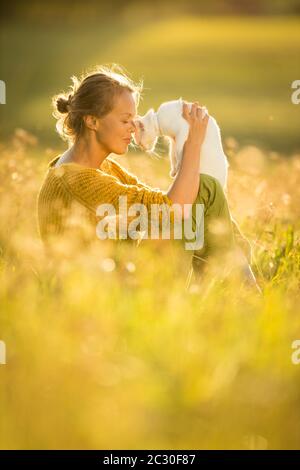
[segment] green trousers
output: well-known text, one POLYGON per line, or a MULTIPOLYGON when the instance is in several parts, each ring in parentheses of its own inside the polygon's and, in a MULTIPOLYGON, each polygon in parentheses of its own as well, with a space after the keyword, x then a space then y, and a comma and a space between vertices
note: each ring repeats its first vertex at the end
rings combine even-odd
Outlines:
POLYGON ((226 253, 239 247, 244 254, 249 264, 251 264, 251 246, 249 242, 241 232, 237 224, 231 216, 226 196, 222 187, 218 180, 213 177, 206 174, 201 174, 198 194, 192 208, 192 225, 194 232, 199 224, 199 217, 196 217, 196 204, 202 204, 203 212, 203 216, 202 220, 203 226, 203 246, 199 249, 194 250, 192 258, 192 270, 196 277, 201 274, 210 260, 222 259, 226 253))

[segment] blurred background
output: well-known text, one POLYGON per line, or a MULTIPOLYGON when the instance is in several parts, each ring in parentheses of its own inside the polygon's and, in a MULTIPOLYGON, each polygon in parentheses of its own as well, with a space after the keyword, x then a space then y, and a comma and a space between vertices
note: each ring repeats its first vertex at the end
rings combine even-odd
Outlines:
POLYGON ((143 113, 150 107, 157 108, 162 101, 183 97, 187 100, 197 100, 206 105, 219 122, 224 137, 233 137, 243 144, 253 144, 288 154, 300 148, 299 129, 299 108, 291 102, 291 83, 300 77, 300 0, 261 0, 247 1, 239 0, 183 1, 155 0, 151 1, 121 0, 108 2, 92 0, 81 1, 31 0, 24 2, 16 0, 9 2, 1 2, 1 19, 0 54, 1 78, 6 84, 6 105, 0 107, 0 139, 4 140, 10 137, 16 128, 22 128, 37 135, 43 145, 63 146, 55 132, 51 106, 51 95, 67 89, 71 83, 70 78, 98 64, 120 63, 134 80, 144 79, 145 89, 139 112, 143 113))

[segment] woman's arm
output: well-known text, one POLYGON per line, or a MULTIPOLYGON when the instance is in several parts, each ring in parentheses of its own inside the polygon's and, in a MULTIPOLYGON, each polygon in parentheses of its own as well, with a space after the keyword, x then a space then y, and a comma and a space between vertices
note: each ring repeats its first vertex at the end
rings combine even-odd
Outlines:
MULTIPOLYGON (((200 107, 196 101, 192 106, 190 114, 188 111, 188 107, 186 103, 183 104, 183 116, 189 123, 189 134, 184 146, 182 159, 180 168, 174 181, 167 193, 167 195, 174 204, 178 204, 183 206, 183 210, 185 204, 193 204, 198 193, 200 180, 199 170, 200 166, 200 152, 202 144, 204 140, 209 117, 208 112, 202 119, 202 113, 206 111, 206 107, 200 107)), ((183 213, 184 218, 189 218, 190 210, 184 210, 183 213)))

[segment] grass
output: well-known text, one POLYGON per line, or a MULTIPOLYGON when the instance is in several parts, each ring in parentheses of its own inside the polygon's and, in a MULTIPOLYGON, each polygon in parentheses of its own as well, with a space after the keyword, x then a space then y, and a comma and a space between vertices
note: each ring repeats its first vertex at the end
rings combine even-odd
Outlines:
MULTIPOLYGON (((47 258, 36 231, 35 201, 48 161, 58 151, 44 148, 31 136, 20 132, 0 150, 1 207, 0 256, 0 340, 5 341, 7 352, 7 365, 0 365, 0 448, 40 448, 123 448, 191 449, 212 448, 268 449, 299 448, 300 386, 299 366, 291 364, 292 342, 300 336, 299 305, 300 261, 299 238, 300 231, 299 188, 300 156, 295 154, 288 160, 279 154, 269 153, 256 147, 240 147, 233 139, 226 141, 226 150, 230 159, 229 200, 232 212, 254 247, 256 275, 265 295, 260 297, 234 283, 224 287, 192 284, 189 292, 184 289, 191 255, 180 246, 167 241, 142 242, 137 248, 134 244, 100 240, 89 252, 61 260, 47 258)), ((141 154, 122 157, 122 163, 148 183, 166 189, 170 183, 167 159, 153 160, 141 154)))

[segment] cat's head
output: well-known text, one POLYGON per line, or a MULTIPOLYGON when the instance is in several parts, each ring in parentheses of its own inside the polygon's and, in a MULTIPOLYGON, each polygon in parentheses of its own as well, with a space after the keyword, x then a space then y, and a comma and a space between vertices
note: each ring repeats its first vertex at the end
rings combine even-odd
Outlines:
POLYGON ((146 151, 153 151, 157 141, 159 134, 158 130, 157 117, 155 112, 152 108, 143 116, 138 116, 135 121, 136 127, 134 134, 134 140, 136 144, 146 151))

